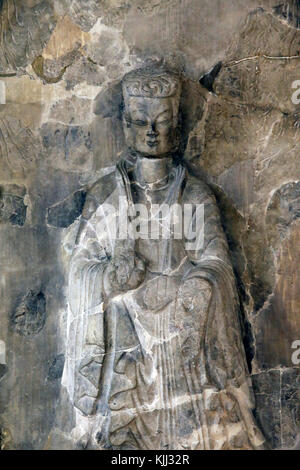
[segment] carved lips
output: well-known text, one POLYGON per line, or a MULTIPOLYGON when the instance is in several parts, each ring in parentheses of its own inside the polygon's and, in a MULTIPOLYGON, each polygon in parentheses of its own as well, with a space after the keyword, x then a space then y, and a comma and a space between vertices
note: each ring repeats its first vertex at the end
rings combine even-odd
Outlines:
POLYGON ((159 141, 157 140, 153 141, 146 141, 147 145, 150 147, 154 147, 158 145, 159 141))

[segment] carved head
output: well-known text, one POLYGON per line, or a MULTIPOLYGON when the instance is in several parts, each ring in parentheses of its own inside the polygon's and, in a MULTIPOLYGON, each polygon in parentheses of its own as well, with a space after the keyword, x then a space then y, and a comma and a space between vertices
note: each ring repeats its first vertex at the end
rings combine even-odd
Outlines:
POLYGON ((131 72, 124 77, 122 84, 124 101, 123 126, 125 137, 128 147, 145 156, 154 157, 163 156, 175 151, 179 145, 178 120, 179 105, 181 89, 181 82, 179 77, 175 73, 160 71, 153 71, 145 69, 131 72))

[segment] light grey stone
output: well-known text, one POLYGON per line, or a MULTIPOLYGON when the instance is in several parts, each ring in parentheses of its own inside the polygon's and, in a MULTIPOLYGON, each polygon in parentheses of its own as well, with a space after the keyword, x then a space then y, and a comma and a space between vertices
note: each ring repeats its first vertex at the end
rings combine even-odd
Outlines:
MULTIPOLYGON (((99 443, 89 441, 90 436, 106 443, 101 412, 94 427, 87 429, 60 378, 63 354, 68 364, 67 345, 68 281, 72 256, 80 221, 95 210, 94 203, 102 206, 115 187, 116 162, 128 156, 122 117, 124 106, 121 89, 121 78, 131 70, 160 64, 182 75, 180 154, 179 162, 204 186, 196 191, 197 197, 207 190, 219 212, 237 289, 240 327, 236 328, 251 376, 256 399, 255 420, 271 449, 296 448, 300 433, 298 413, 298 365, 292 362, 293 342, 300 339, 299 307, 299 121, 299 104, 292 100, 292 95, 300 97, 294 84, 299 80, 299 6, 297 1, 256 0, 223 2, 219 0, 102 0, 2 0, 0 4, 0 75, 1 85, 0 126, 0 297, 0 339, 5 345, 5 361, 0 361, 0 447, 4 449, 99 448, 99 443), (29 292, 45 294, 47 317, 41 330, 28 315, 36 301, 26 297, 29 292), (12 319, 21 303, 27 315, 18 327, 33 329, 26 337, 15 330, 12 319), (81 217, 84 192, 88 193, 86 206, 81 217)), ((90 394, 77 405, 92 411, 102 369, 105 335, 98 314, 92 311, 89 316, 87 340, 98 344, 91 363, 87 354, 79 365, 83 373, 80 392, 90 394)), ((197 333, 203 327, 195 312, 205 310, 205 291, 191 282, 186 291, 180 292, 188 311, 182 322, 182 350, 184 358, 195 357, 197 333)), ((114 379, 110 382, 113 395, 110 405, 115 415, 123 396, 114 392, 125 389, 136 375, 131 366, 142 359, 132 350, 128 369, 123 356, 116 356, 114 379)), ((206 395, 207 423, 220 429, 221 407, 237 426, 236 407, 225 396, 206 395)), ((158 285, 155 278, 140 302, 153 314, 178 291, 176 285, 158 285)), ((192 421, 190 403, 182 392, 182 403, 178 407, 178 428, 172 435, 191 445, 192 421)), ((116 343, 127 349, 146 342, 135 336, 130 318, 119 311, 116 343)), ((145 274, 139 258, 127 257, 125 262, 114 263, 120 283, 133 270, 129 285, 140 282, 145 274)), ((107 254, 92 240, 86 252, 101 264, 107 254)), ((124 440, 125 433, 117 433, 119 420, 110 423, 110 433, 116 447, 124 440)), ((243 432, 229 438, 232 448, 242 446, 243 432)), ((155 398, 157 391, 150 386, 139 389, 155 398)), ((148 378, 150 365, 146 359, 141 372, 148 378)), ((144 247, 146 256, 154 260, 154 252, 144 247)), ((212 345, 211 356, 215 360, 219 349, 212 345)), ((176 324, 170 322, 170 335, 176 333, 176 324)), ((147 318, 143 324, 151 331, 151 321, 147 318)), ((77 349, 68 343, 71 357, 77 349)), ((95 270, 95 286, 101 280, 95 270)), ((165 388, 171 385, 166 373, 165 388)), ((181 381, 177 390, 185 390, 181 381)))

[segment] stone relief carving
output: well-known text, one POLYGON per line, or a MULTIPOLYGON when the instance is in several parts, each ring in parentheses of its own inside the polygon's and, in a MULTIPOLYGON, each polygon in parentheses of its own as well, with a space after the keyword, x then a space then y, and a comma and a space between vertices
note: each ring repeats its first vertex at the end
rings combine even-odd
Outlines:
POLYGON ((25 224, 26 218, 27 207, 24 202, 24 199, 26 195, 26 189, 24 186, 12 185, 0 185, 0 223, 5 223, 9 222, 13 225, 22 226, 25 224))
POLYGON ((23 298, 19 305, 17 307, 12 317, 12 325, 15 331, 21 335, 25 336, 29 336, 34 335, 40 332, 43 328, 45 324, 46 318, 46 300, 44 294, 41 292, 35 292, 30 290, 23 298))
POLYGON ((18 0, 2 0, 0 4, 0 17, 1 23, 0 46, 0 74, 9 76, 16 74, 17 68, 26 66, 42 49, 49 39, 55 24, 55 20, 53 12, 53 6, 46 1, 39 1, 29 2, 18 0))
POLYGON ((0 120, 0 167, 3 172, 9 170, 12 172, 24 172, 25 169, 33 166, 37 159, 40 151, 40 139, 33 131, 20 120, 8 115, 4 116, 1 113, 0 120))
POLYGON ((180 99, 183 80, 174 73, 162 69, 147 68, 128 73, 122 81, 123 99, 123 129, 128 148, 112 171, 98 180, 87 194, 69 270, 69 303, 66 359, 61 383, 67 390, 76 415, 76 424, 71 434, 84 448, 115 449, 259 449, 264 447, 264 439, 256 425, 252 412, 254 405, 251 386, 241 334, 238 297, 226 239, 222 229, 216 200, 208 186, 191 173, 180 157, 180 99), (145 230, 151 224, 155 210, 159 212, 166 206, 179 209, 170 227, 168 216, 160 216, 155 236, 149 237, 145 230), (180 238, 180 216, 187 206, 191 208, 188 229, 180 238), (139 236, 115 237, 112 227, 122 230, 125 223, 129 230, 135 228, 139 236), (146 207, 148 216, 134 217, 136 205, 146 207), (197 207, 202 207, 204 224, 197 226, 197 207), (187 242, 191 231, 200 242, 191 247, 187 242), (161 230, 170 229, 168 236, 162 236, 161 230))

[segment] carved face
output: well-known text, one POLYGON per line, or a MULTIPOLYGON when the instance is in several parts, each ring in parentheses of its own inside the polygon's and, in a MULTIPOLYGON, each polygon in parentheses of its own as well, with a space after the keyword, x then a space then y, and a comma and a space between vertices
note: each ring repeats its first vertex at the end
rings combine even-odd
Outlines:
POLYGON ((176 150, 178 144, 176 136, 176 130, 178 122, 177 116, 173 112, 173 102, 171 97, 162 98, 127 97, 125 104, 125 108, 123 116, 123 127, 127 145, 131 148, 145 156, 154 157, 162 156, 176 150))

